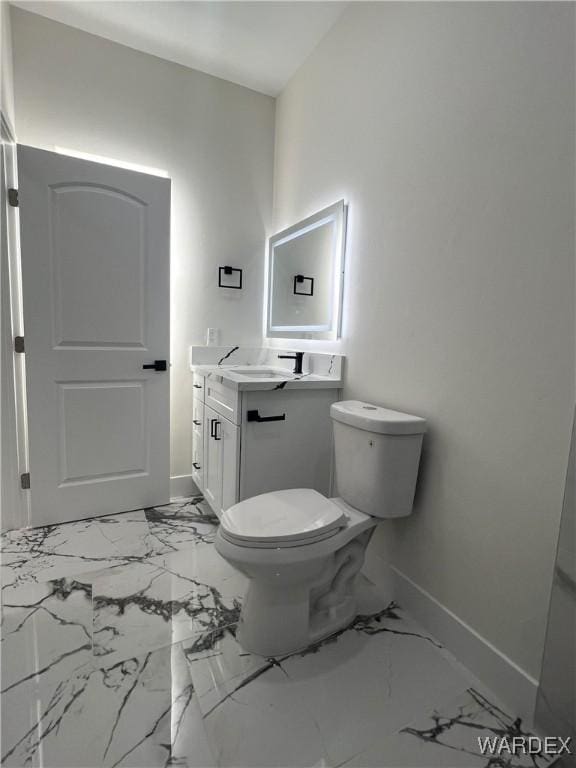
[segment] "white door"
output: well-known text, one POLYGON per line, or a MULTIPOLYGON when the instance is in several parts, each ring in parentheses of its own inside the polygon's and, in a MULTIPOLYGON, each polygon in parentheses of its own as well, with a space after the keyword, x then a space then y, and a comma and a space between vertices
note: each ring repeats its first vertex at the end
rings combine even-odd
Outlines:
POLYGON ((22 146, 18 148, 20 222, 32 525, 62 522, 169 502, 169 270, 170 180, 22 146), (167 362, 165 372, 144 367, 157 360, 167 362))

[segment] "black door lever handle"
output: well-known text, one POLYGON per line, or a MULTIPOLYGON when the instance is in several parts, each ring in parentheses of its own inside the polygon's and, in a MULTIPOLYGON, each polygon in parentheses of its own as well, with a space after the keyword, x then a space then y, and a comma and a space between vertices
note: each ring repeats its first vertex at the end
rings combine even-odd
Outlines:
POLYGON ((167 360, 155 360, 154 363, 146 364, 142 366, 143 369, 147 369, 154 370, 158 372, 167 370, 167 360))

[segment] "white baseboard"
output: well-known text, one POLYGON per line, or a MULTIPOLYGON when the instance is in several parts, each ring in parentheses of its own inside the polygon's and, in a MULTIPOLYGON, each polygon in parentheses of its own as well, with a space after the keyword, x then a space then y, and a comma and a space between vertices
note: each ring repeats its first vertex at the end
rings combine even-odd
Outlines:
POLYGON ((194 495, 198 492, 196 487, 192 479, 192 475, 181 475, 179 476, 174 476, 170 477, 170 494, 171 498, 182 498, 194 495))
POLYGON ((399 570, 391 565, 395 585, 394 589, 395 599, 406 611, 439 641, 473 674, 497 695, 510 710, 530 725, 533 721, 538 682, 492 644, 399 570))

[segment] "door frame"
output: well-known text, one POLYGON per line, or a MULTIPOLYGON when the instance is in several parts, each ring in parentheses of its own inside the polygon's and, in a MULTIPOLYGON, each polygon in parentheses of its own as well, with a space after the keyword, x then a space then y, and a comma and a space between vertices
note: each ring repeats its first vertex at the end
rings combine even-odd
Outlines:
POLYGON ((22 488, 21 475, 27 472, 29 467, 25 372, 25 355, 14 351, 14 337, 24 335, 21 269, 19 239, 19 209, 9 205, 7 189, 18 189, 18 183, 15 133, 5 114, 0 111, 0 141, 5 178, 0 179, 2 208, 0 215, 6 230, 2 235, 2 274, 8 277, 7 285, 1 284, 2 297, 1 344, 2 363, 7 367, 3 380, 11 388, 8 393, 2 392, 2 453, 10 458, 10 465, 1 465, 1 478, 4 491, 1 499, 11 507, 5 510, 3 503, 0 512, 0 527, 5 530, 30 526, 30 492, 22 488), (9 326, 4 328, 2 320, 9 326), (10 441, 8 446, 3 441, 10 441))

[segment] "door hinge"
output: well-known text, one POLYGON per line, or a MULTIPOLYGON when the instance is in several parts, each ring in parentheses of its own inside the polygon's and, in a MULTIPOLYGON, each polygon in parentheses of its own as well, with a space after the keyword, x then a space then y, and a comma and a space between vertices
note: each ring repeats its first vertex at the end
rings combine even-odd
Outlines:
POLYGON ((22 474, 21 473, 20 479, 21 483, 21 487, 24 491, 30 489, 30 474, 31 473, 27 472, 22 474))
POLYGON ((13 188, 8 188, 8 202, 11 207, 19 207, 19 193, 17 189, 13 188))
POLYGON ((24 337, 22 336, 16 336, 14 339, 14 351, 17 353, 24 353, 25 351, 24 337))

